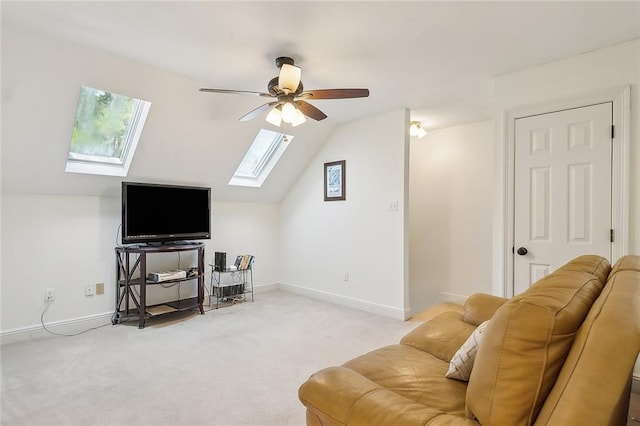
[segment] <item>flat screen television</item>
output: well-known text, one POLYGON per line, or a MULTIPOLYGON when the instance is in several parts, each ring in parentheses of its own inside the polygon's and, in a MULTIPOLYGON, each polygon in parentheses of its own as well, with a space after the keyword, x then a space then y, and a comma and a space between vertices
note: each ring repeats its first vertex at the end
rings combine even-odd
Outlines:
POLYGON ((211 189, 206 187, 184 186, 128 182, 122 182, 122 244, 147 243, 161 243, 207 239, 211 239, 211 206, 210 197, 211 189))

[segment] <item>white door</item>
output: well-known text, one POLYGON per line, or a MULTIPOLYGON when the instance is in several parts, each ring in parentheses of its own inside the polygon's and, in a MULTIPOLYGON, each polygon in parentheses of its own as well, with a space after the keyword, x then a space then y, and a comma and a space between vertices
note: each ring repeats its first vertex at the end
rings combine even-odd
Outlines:
POLYGON ((521 118, 515 120, 514 243, 514 294, 519 294, 540 278, 573 258, 583 254, 597 254, 611 260, 611 216, 612 102, 521 118))

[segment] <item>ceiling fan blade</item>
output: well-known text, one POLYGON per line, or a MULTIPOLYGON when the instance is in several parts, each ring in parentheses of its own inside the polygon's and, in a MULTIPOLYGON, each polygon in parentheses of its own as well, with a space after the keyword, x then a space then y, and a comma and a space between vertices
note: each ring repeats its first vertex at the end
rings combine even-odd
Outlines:
POLYGON ((258 115, 272 108, 278 104, 280 102, 276 101, 275 102, 271 102, 260 106, 249 112, 239 119, 240 122, 248 121, 254 118, 258 115))
POLYGON ((314 100, 321 99, 335 99, 354 98, 369 97, 369 89, 322 89, 320 90, 313 90, 307 91, 301 94, 301 97, 314 100))
POLYGON ((247 94, 256 96, 271 97, 275 97, 268 93, 258 92, 252 91, 236 90, 220 89, 200 88, 199 91, 202 92, 216 93, 233 94, 247 94))
POLYGON ((299 100, 294 102, 296 106, 304 115, 309 117, 315 120, 319 121, 328 117, 320 110, 314 106, 305 101, 299 100))

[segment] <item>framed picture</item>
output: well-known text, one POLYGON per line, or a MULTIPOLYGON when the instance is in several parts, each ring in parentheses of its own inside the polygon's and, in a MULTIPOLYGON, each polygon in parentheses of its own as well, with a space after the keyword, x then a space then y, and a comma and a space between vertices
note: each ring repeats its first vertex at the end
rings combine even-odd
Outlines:
POLYGON ((345 170, 346 165, 344 160, 324 163, 324 201, 331 201, 346 200, 346 194, 345 179, 346 175, 345 170))

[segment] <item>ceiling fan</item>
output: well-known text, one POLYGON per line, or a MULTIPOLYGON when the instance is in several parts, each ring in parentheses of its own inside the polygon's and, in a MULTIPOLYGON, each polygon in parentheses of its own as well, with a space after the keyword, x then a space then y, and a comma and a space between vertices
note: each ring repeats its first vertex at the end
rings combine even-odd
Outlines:
POLYGON ((301 68, 295 65, 293 59, 289 57, 278 57, 275 62, 280 71, 279 75, 270 80, 267 87, 269 93, 249 91, 202 88, 198 91, 205 92, 235 94, 246 94, 271 98, 275 98, 275 100, 262 105, 242 116, 238 121, 249 121, 264 112, 270 111, 265 120, 278 127, 283 122, 296 126, 306 121, 305 116, 318 121, 324 119, 328 116, 307 101, 308 100, 359 98, 369 96, 369 89, 326 89, 305 91, 301 79, 301 68))

